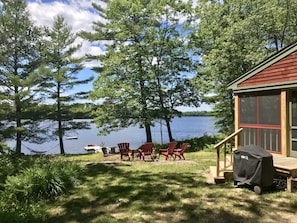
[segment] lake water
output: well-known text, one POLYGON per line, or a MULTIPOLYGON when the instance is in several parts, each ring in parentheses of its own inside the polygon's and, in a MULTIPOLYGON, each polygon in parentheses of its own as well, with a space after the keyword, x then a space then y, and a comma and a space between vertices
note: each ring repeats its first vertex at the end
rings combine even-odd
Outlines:
MULTIPOLYGON (((130 127, 117 132, 113 132, 106 136, 97 136, 98 130, 93 122, 91 124, 91 129, 85 130, 77 130, 70 136, 77 137, 77 139, 71 140, 64 139, 65 154, 78 154, 87 153, 84 148, 87 144, 102 145, 110 147, 114 146, 117 147, 117 144, 121 142, 129 142, 131 148, 137 148, 146 142, 146 138, 145 129, 134 127, 130 127)), ((171 125, 172 132, 174 140, 183 140, 188 138, 199 137, 205 134, 209 135, 216 134, 217 130, 213 128, 214 122, 211 117, 189 116, 179 118, 177 117, 172 120, 171 125)), ((32 144, 23 142, 22 147, 22 152, 26 154, 32 154, 31 150, 42 151, 46 151, 47 154, 59 154, 60 152, 58 140, 41 144, 32 144)), ((169 142, 166 125, 164 121, 162 126, 157 122, 155 126, 151 128, 153 142, 162 143, 167 143, 169 142)), ((14 143, 10 142, 9 145, 13 147, 14 143)))

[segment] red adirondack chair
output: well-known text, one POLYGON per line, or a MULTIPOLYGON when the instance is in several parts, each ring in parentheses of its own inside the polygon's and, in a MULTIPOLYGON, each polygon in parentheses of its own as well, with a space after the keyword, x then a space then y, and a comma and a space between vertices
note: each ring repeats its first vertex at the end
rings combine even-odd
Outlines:
POLYGON ((181 147, 181 148, 174 149, 173 153, 174 157, 175 160, 178 155, 179 159, 182 159, 182 157, 185 161, 185 159, 184 155, 183 155, 185 151, 190 145, 189 143, 183 143, 181 147))
POLYGON ((129 158, 130 161, 131 156, 134 161, 134 150, 131 150, 129 147, 129 143, 125 142, 123 143, 118 143, 119 150, 121 155, 121 160, 123 160, 123 156, 128 156, 129 158))
POLYGON ((140 160, 141 158, 144 162, 145 160, 145 156, 148 155, 146 156, 150 155, 152 160, 154 160, 154 156, 153 151, 154 144, 150 142, 143 144, 140 149, 138 149, 139 154, 140 156, 140 160))
POLYGON ((160 155, 164 155, 166 158, 166 160, 168 160, 170 155, 172 157, 174 149, 175 149, 178 143, 179 142, 173 141, 169 143, 167 148, 163 149, 164 148, 159 149, 159 157, 160 159, 160 155))

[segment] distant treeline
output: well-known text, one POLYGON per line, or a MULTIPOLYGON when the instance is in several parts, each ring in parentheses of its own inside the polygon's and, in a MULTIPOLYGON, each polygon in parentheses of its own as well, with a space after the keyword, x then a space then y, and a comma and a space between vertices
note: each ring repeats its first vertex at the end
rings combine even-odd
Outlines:
POLYGON ((213 112, 211 111, 190 111, 186 112, 183 112, 182 116, 213 116, 213 112))
MULTIPOLYGON (((68 112, 67 113, 67 118, 68 120, 75 119, 91 119, 95 118, 95 115, 94 110, 96 109, 96 105, 91 103, 73 103, 75 104, 63 105, 61 109, 68 112)), ((30 107, 23 111, 23 118, 28 119, 41 119, 39 120, 51 119, 56 120, 56 114, 55 112, 56 106, 51 104, 40 104, 35 107, 30 107)), ((187 112, 182 112, 182 116, 212 116, 213 114, 212 112, 208 111, 189 111, 187 112)), ((14 107, 12 106, 8 103, 1 103, 2 108, 6 108, 4 110, 11 111, 10 114, 13 114, 14 107)), ((7 120, 7 117, 3 115, 2 116, 0 112, 0 120, 7 120)))

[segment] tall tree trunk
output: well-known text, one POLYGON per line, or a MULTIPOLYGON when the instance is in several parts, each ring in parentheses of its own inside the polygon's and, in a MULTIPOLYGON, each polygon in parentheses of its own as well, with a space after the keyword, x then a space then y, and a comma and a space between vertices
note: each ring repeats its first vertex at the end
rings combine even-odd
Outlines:
POLYGON ((145 125, 146 135, 147 139, 146 142, 152 142, 152 138, 151 129, 149 124, 147 124, 145 125))
MULTIPOLYGON (((159 76, 157 76, 158 89, 159 95, 160 105, 162 109, 163 113, 166 110, 164 105, 163 94, 161 87, 161 82, 159 76)), ((166 123, 167 130, 169 139, 170 142, 174 140, 173 139, 170 123, 170 119, 165 115, 164 119, 166 123)))
MULTIPOLYGON (((149 117, 148 111, 146 99, 147 96, 146 95, 147 92, 145 92, 145 81, 141 75, 140 79, 140 83, 141 99, 140 99, 142 106, 142 114, 144 118, 145 122, 144 124, 145 126, 147 142, 152 142, 152 137, 150 125, 151 124, 150 121, 148 123, 148 115, 149 117)), ((139 73, 143 74, 144 73, 142 65, 142 61, 141 54, 138 58, 138 63, 139 73)))
POLYGON ((170 142, 173 141, 173 140, 172 134, 171 127, 169 119, 166 118, 166 120, 165 118, 168 133, 169 140, 170 142))
POLYGON ((16 136, 16 152, 17 154, 21 154, 21 149, 22 135, 21 130, 22 124, 21 126, 21 121, 20 117, 17 117, 19 116, 19 112, 17 110, 17 115, 16 125, 17 129, 16 136))
POLYGON ((60 148, 60 152, 61 154, 65 154, 64 146, 63 141, 63 136, 64 134, 62 124, 62 113, 61 109, 60 92, 60 83, 58 83, 57 90, 57 109, 58 115, 57 113, 58 117, 58 133, 60 148))
POLYGON ((59 133, 59 138, 60 152, 61 154, 65 154, 64 146, 63 141, 63 134, 62 123, 59 119, 58 124, 59 128, 58 133, 59 131, 58 135, 59 133))
POLYGON ((21 120, 21 103, 18 95, 16 94, 20 93, 18 92, 18 88, 19 87, 15 86, 15 94, 16 96, 15 100, 16 114, 16 129, 17 127, 16 134, 16 151, 14 151, 18 154, 21 154, 21 150, 22 134, 21 129, 22 125, 21 120))

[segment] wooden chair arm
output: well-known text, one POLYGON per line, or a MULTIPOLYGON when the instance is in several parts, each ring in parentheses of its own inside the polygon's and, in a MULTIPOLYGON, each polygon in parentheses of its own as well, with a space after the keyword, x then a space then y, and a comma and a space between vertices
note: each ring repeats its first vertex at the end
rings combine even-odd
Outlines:
POLYGON ((174 149, 174 152, 178 152, 182 151, 179 147, 178 149, 174 149))

